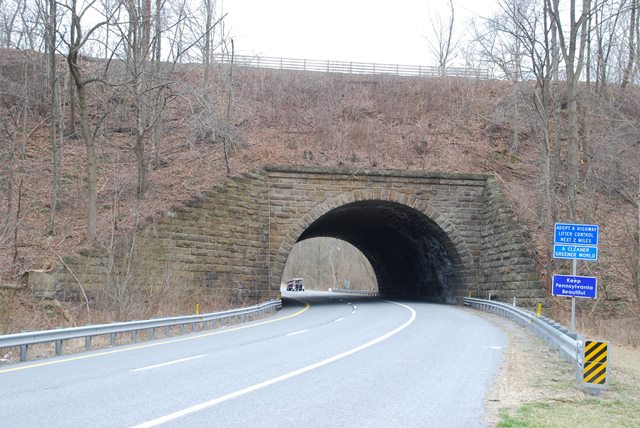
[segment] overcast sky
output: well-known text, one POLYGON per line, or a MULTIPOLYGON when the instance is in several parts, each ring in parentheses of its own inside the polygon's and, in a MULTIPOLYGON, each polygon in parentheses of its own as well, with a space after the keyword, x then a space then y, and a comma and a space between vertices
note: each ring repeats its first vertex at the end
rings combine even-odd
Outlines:
MULTIPOLYGON (((281 57, 419 65, 430 65, 434 63, 430 56, 426 38, 432 34, 430 30, 429 13, 435 13, 448 3, 444 0, 217 0, 228 15, 226 19, 227 32, 233 37, 237 54, 281 57)), ((469 18, 475 15, 487 16, 495 7, 495 0, 454 0, 458 28, 463 29, 469 18)))

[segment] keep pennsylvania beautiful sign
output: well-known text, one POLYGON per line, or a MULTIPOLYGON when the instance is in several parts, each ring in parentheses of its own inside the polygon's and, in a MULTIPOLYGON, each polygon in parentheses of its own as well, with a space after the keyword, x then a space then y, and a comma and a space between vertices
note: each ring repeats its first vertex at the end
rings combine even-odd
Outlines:
POLYGON ((597 279, 593 277, 566 275, 554 275, 553 278, 552 291, 552 295, 557 296, 588 298, 595 299, 597 296, 597 279))

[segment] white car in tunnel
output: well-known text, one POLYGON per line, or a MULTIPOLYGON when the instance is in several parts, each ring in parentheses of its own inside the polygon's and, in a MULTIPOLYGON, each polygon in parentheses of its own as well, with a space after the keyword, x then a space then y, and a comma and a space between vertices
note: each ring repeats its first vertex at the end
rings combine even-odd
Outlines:
POLYGON ((294 278, 288 281, 286 290, 289 291, 304 291, 303 279, 301 278, 294 278))

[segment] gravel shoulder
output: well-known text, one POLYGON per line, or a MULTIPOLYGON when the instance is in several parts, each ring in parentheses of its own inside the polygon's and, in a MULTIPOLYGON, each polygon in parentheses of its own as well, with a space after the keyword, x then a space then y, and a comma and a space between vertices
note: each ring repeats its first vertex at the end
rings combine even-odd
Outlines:
POLYGON ((639 427, 640 423, 640 350, 610 344, 609 359, 609 389, 596 397, 583 393, 575 380, 575 368, 562 359, 559 354, 525 328, 497 315, 467 309, 499 326, 508 335, 510 346, 505 352, 503 364, 486 398, 487 426, 510 427, 545 427, 596 426, 639 427))

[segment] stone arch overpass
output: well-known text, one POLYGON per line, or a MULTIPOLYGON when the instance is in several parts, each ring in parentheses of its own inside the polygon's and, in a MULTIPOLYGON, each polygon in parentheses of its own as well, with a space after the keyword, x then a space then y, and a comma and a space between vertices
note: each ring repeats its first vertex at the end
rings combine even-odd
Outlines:
POLYGON ((375 272, 380 292, 387 295, 449 303, 459 302, 459 297, 469 294, 509 301, 515 296, 521 305, 532 306, 544 300, 546 294, 527 246, 525 236, 494 178, 484 175, 331 168, 269 166, 233 179, 182 206, 163 212, 159 219, 145 226, 134 246, 130 236, 120 242, 120 256, 90 250, 79 257, 67 258, 65 271, 60 271, 53 291, 51 284, 44 288, 68 298, 73 296, 78 283, 83 283, 84 292, 94 294, 118 281, 114 277, 124 270, 138 272, 138 283, 152 275, 174 281, 177 286, 215 296, 237 304, 251 304, 278 296, 286 259, 296 242, 315 237, 331 237, 345 240, 359 249, 369 260, 375 272), (133 248, 133 258, 121 256, 133 248), (69 270, 74 272, 75 278, 69 278, 69 270))

